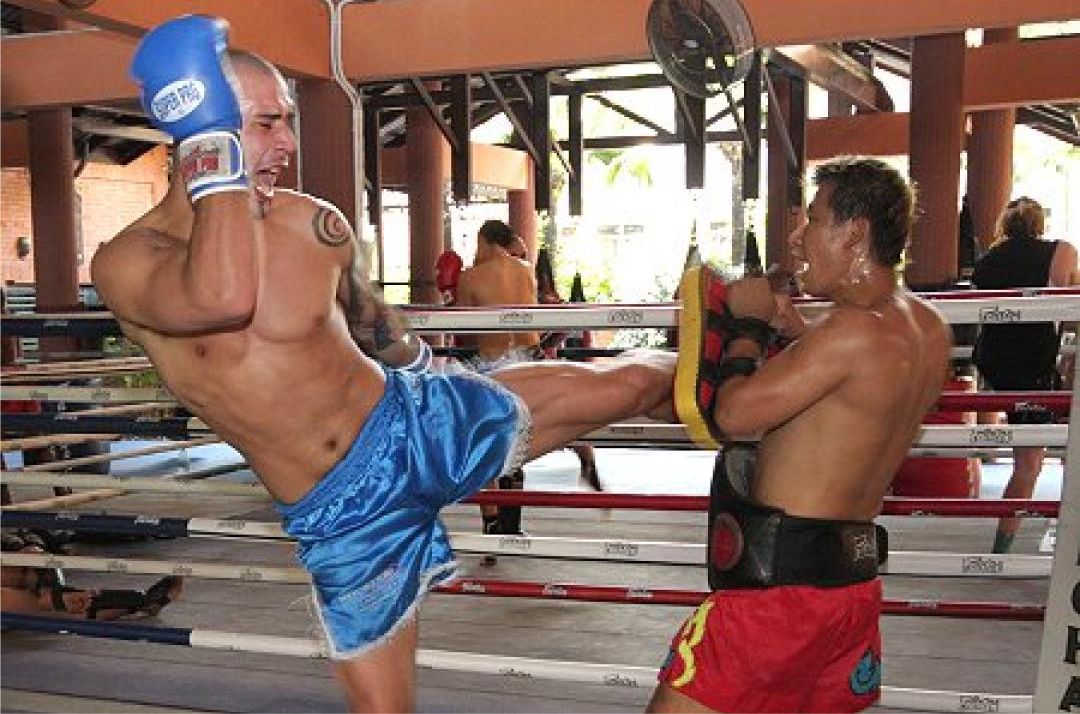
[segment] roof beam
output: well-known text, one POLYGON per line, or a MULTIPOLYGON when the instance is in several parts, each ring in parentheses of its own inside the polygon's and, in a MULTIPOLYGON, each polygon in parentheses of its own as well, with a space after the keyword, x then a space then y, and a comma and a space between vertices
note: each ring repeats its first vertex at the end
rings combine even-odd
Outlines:
POLYGON ((875 111, 892 111, 894 107, 892 100, 870 70, 836 47, 828 45, 793 45, 776 48, 776 54, 782 55, 805 68, 812 82, 825 89, 842 94, 860 108, 875 111))
POLYGON ((1071 20, 1076 18, 1075 0, 882 0, 868 5, 860 0, 814 0, 811 18, 804 13, 792 12, 791 4, 774 0, 741 0, 753 26, 757 45, 770 47, 788 44, 813 44, 832 41, 856 40, 868 38, 906 37, 964 31, 969 28, 1013 27, 1034 22, 1071 20))
POLYGON ((1074 36, 989 44, 969 49, 965 57, 964 104, 968 110, 983 110, 1040 103, 1080 103, 1080 72, 1077 68, 1077 60, 1080 56, 1080 37, 1074 36))
POLYGON ((850 116, 814 119, 807 122, 806 149, 806 161, 819 161, 836 156, 851 155, 890 156, 905 155, 909 153, 909 115, 905 113, 882 112, 873 114, 858 114, 850 116))
MULTIPOLYGON (((650 0, 457 0, 450 2, 405 0, 352 5, 344 9, 343 56, 347 75, 361 82, 410 76, 443 76, 468 72, 594 65, 650 59, 644 27, 650 0), (588 42, 578 33, 566 32, 565 27, 589 28, 588 42)), ((1075 19, 1076 0, 877 0, 869 12, 865 0, 815 0, 811 22, 804 13, 792 12, 789 4, 772 0, 742 0, 752 25, 758 47, 816 43, 877 37, 898 37, 962 31, 970 27, 1007 27, 1034 22, 1075 19)))
POLYGON ((136 39, 94 29, 7 36, 0 43, 4 61, 0 69, 0 106, 5 110, 17 108, 37 108, 130 100, 136 97, 136 86, 127 76, 127 68, 135 45, 136 39))
MULTIPOLYGON (((85 9, 72 9, 55 0, 4 0, 27 9, 74 20, 136 38, 165 20, 188 13, 203 13, 225 18, 230 24, 230 46, 258 53, 274 63, 288 74, 329 78, 329 21, 325 4, 319 0, 120 0, 100 0, 86 4, 85 9)), ((91 65, 78 66, 80 72, 91 65)))

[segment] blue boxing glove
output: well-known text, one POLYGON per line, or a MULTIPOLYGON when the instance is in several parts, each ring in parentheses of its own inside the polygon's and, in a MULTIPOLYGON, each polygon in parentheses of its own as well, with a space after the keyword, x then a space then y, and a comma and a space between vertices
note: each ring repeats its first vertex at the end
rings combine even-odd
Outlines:
POLYGON ((177 143, 176 160, 192 201, 220 191, 247 191, 249 186, 239 136, 242 119, 236 91, 231 81, 231 69, 225 54, 227 46, 227 24, 223 19, 200 15, 187 15, 163 23, 146 34, 137 47, 130 70, 131 76, 139 84, 141 104, 155 127, 170 134, 177 143))

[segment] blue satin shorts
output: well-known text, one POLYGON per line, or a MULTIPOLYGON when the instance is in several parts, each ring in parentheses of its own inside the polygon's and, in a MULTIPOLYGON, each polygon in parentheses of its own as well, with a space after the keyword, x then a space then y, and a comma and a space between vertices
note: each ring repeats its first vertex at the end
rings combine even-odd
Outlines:
POLYGON ((277 504, 286 532, 299 542, 297 558, 312 575, 316 607, 334 659, 350 659, 381 643, 411 618, 416 605, 429 588, 455 576, 456 566, 446 531, 437 514, 442 507, 471 495, 494 478, 519 468, 527 451, 531 422, 526 408, 518 397, 493 380, 474 375, 411 374, 387 369, 385 391, 343 459, 296 504, 277 504))

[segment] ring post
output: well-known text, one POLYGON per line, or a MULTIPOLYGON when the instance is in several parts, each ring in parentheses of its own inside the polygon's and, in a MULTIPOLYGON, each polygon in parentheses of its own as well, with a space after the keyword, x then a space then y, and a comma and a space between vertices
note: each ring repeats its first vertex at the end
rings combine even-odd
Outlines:
MULTIPOLYGON (((1080 606, 1080 475, 1076 472, 1080 464, 1080 428, 1074 429, 1070 422, 1055 548, 1033 706, 1034 712, 1071 711, 1080 709, 1080 606)), ((1074 372, 1072 399, 1070 415, 1080 415, 1080 381, 1074 372)))

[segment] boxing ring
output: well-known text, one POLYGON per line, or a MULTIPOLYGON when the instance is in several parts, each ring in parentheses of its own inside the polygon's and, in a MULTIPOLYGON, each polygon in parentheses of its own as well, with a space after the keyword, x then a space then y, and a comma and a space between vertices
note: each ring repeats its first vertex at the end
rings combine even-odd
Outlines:
MULTIPOLYGON (((883 515, 922 518, 1012 517, 1058 517, 1057 549, 1054 557, 909 551, 891 551, 882 571, 884 576, 908 575, 975 579, 1050 578, 1048 604, 887 598, 882 614, 894 616, 1044 621, 1036 696, 882 687, 881 707, 935 711, 1037 711, 1063 700, 1076 682, 1075 658, 1080 604, 1074 602, 1080 583, 1077 548, 1080 543, 1080 481, 1072 467, 1080 456, 1080 440, 1065 424, 993 426, 925 426, 919 434, 911 455, 969 457, 1019 446, 1045 446, 1068 460, 1061 501, 886 498, 883 515)), ((73 367, 74 375, 54 367, 5 370, 1 398, 145 408, 134 413, 100 413, 100 409, 52 414, 4 414, 4 435, 51 434, 82 438, 154 437, 185 441, 144 450, 141 454, 188 448, 217 441, 197 418, 156 414, 172 401, 166 391, 154 388, 73 387, 48 384, 62 378, 131 373, 148 369, 146 362, 132 361, 73 367)), ((669 328, 677 323, 677 305, 563 306, 405 311, 417 332, 468 332, 579 329, 669 328)), ((4 525, 159 536, 271 542, 285 541, 279 524, 231 519, 173 518, 150 515, 107 515, 55 510, 58 499, 45 499, 4 510, 4 525)), ((457 532, 451 538, 458 552, 554 559, 645 563, 704 568, 704 543, 544 536, 489 536, 457 532)), ((216 630, 77 621, 4 613, 2 627, 212 649, 312 658, 325 657, 325 647, 317 640, 216 630)), ((12 486, 71 486, 88 489, 99 504, 128 493, 181 494, 186 498, 269 498, 259 484, 210 481, 244 464, 175 478, 121 478, 68 471, 88 463, 104 463, 124 453, 1 472, 0 482, 12 486)), ((421 668, 649 690, 655 683, 656 667, 502 656, 423 648, 417 661, 421 668)), ((692 607, 708 594, 697 590, 464 577, 436 591, 466 597, 490 597, 692 607)), ((307 576, 298 568, 172 560, 5 553, 4 564, 134 574, 165 574, 256 583, 306 584, 307 576)), ((932 295, 951 323, 992 323, 1080 319, 1080 289, 932 295)), ((520 491, 480 493, 469 502, 544 508, 640 510, 696 513, 708 510, 706 496, 520 491)), ((938 408, 950 411, 997 410, 1024 400, 1065 416, 1079 406, 1075 392, 971 394, 953 391, 942 395, 938 408)), ((644 422, 612 425, 588 435, 585 440, 598 445, 680 449, 690 446, 681 427, 644 422)), ((80 315, 4 319, 4 330, 37 336, 111 328, 104 317, 80 315)), ((31 443, 32 436, 4 442, 4 450, 31 443)), ((799 307, 812 313, 824 305, 808 301, 799 307)))

